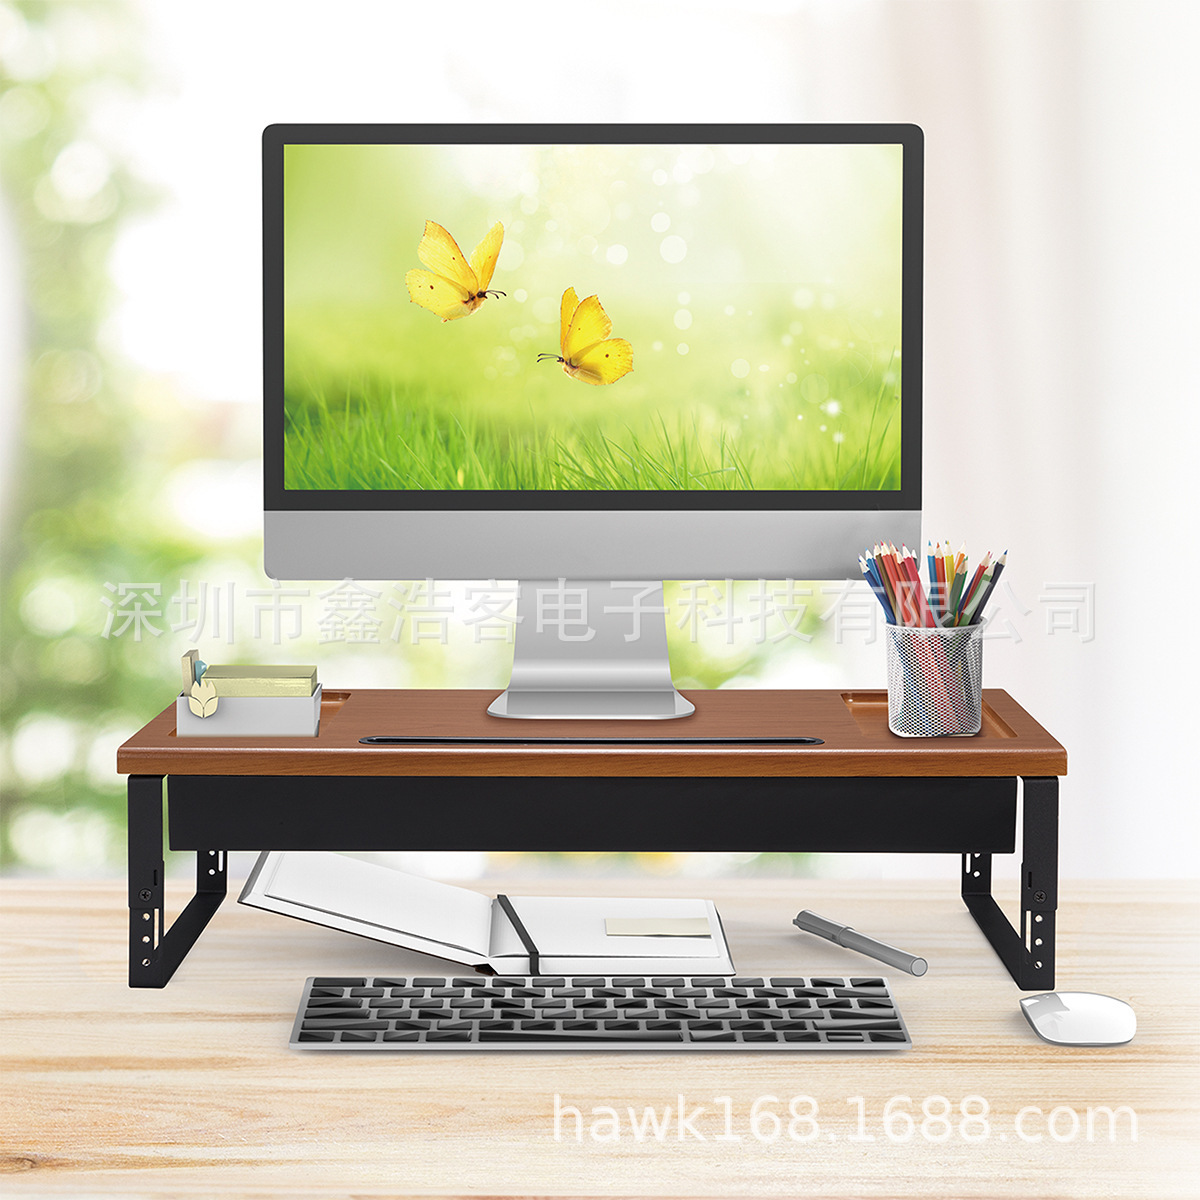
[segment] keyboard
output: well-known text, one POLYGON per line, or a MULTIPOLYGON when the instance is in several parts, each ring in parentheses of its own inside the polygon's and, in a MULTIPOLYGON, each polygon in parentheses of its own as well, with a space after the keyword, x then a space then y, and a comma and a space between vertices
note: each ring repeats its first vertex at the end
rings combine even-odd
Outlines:
POLYGON ((507 977, 474 975, 446 977, 310 977, 306 982, 289 1045, 302 1050, 663 1049, 875 1050, 911 1048, 911 1040, 884 977, 562 976, 507 977))

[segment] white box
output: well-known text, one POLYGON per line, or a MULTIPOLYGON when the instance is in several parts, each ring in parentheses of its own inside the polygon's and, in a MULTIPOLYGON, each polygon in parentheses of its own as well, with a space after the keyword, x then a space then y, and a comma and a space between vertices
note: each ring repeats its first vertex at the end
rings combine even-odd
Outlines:
POLYGON ((316 737, 319 730, 322 685, 318 684, 310 697, 228 697, 219 699, 216 712, 205 719, 191 713, 186 695, 179 693, 176 703, 176 732, 178 737, 316 737))

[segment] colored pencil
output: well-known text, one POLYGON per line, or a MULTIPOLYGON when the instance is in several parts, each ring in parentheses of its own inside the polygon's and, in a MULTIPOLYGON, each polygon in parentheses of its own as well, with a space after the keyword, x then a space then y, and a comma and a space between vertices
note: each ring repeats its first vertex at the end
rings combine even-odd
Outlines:
POLYGON ((936 618, 941 602, 941 598, 937 566, 937 555, 932 541, 927 541, 926 559, 929 582, 928 603, 936 618))
POLYGON ((994 566, 984 571, 980 584, 963 610, 963 625, 975 624, 982 616, 983 602, 993 582, 994 574, 994 566))
POLYGON ((889 606, 894 616, 894 623, 899 624, 903 623, 898 604, 888 575, 883 562, 881 546, 877 543, 874 549, 874 555, 869 557, 874 570, 885 591, 889 606))
POLYGON ((990 599, 992 593, 1006 564, 1007 554, 1007 549, 994 564, 990 580, 976 610, 981 618, 984 609, 990 599))
POLYGON ((964 562, 957 567, 950 593, 949 603, 944 620, 947 626, 954 624, 953 619, 957 612, 966 578, 966 564, 964 562))
POLYGON ((906 596, 907 588, 901 586, 898 570, 894 556, 885 548, 881 553, 879 560, 882 564, 887 579, 888 579, 895 612, 899 624, 907 625, 912 623, 906 596))
POLYGON ((990 556, 990 550, 985 556, 983 561, 979 564, 969 584, 965 589, 956 613, 954 624, 958 626, 964 624, 964 612, 981 580, 989 562, 990 556))
POLYGON ((896 624, 895 616, 886 596, 886 592, 872 562, 868 562, 866 557, 860 555, 859 562, 863 573, 884 610, 889 624, 896 624))
POLYGON ((891 542, 879 542, 859 556, 860 570, 879 601, 889 624, 925 628, 947 628, 982 623, 988 602, 1007 563, 1007 550, 994 561, 989 550, 973 572, 969 572, 965 543, 955 555, 948 539, 941 544, 927 539, 925 557, 928 576, 928 592, 923 588, 918 553, 904 545, 898 548, 891 542))
POLYGON ((923 592, 915 554, 905 546, 902 550, 902 568, 911 586, 917 625, 925 627, 934 627, 937 622, 923 592))

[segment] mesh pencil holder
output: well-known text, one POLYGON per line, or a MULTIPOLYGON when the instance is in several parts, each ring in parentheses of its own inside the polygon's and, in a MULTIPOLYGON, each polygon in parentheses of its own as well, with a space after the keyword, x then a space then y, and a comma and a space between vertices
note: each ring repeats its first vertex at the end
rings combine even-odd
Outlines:
POLYGON ((954 628, 889 626, 887 652, 889 729, 896 735, 910 737, 947 736, 970 736, 980 732, 982 712, 982 624, 954 628))

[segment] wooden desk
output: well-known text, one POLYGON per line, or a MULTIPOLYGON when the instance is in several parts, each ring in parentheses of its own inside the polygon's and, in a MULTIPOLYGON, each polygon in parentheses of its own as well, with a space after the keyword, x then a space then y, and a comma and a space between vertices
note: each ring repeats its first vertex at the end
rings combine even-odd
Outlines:
POLYGON ((227 850, 394 849, 942 852, 961 855, 961 898, 1014 978, 1027 991, 1054 986, 1058 779, 1066 770, 1066 751, 1003 690, 985 690, 981 734, 967 738, 898 738, 888 730, 885 692, 713 691, 689 693, 697 712, 684 720, 664 722, 505 721, 487 716, 488 691, 364 691, 327 693, 318 738, 177 738, 172 706, 118 750, 118 770, 129 775, 129 985, 164 987, 225 897, 227 850), (168 930, 162 898, 163 778, 168 776, 169 845, 197 854, 196 894, 168 930), (991 855, 1015 850, 1018 778, 1023 779, 1020 920, 1015 930, 991 896, 991 855), (494 738, 492 744, 363 746, 361 737, 384 734, 494 738), (656 744, 654 738, 757 738, 814 735, 821 745, 656 744), (584 738, 639 738, 635 744, 596 746, 584 738))
MULTIPOLYGON (((1115 882, 1062 886, 1059 986, 1114 994, 1134 1005, 1140 1027, 1132 1044, 1111 1049, 1069 1050, 1039 1043, 1017 1011, 1018 992, 956 899, 954 870, 943 883, 649 879, 547 883, 489 880, 485 886, 520 893, 703 894, 718 902, 740 970, 766 974, 875 971, 865 959, 791 928, 794 912, 809 905, 929 958, 930 971, 921 979, 888 973, 915 1044, 903 1053, 693 1054, 305 1054, 287 1050, 288 1037, 303 980, 309 974, 437 972, 436 961, 231 903, 162 992, 127 988, 122 885, 5 880, 2 1014, 6 1073, 0 1130, 0 1190, 11 1196, 211 1197, 433 1195, 600 1195, 1019 1198, 1194 1199, 1200 1171, 1197 1029, 1198 962, 1195 884, 1115 882), (607 1143, 589 1137, 593 1107, 661 1111, 683 1096, 704 1139, 634 1142, 624 1118, 620 1140, 607 1143), (804 1144, 780 1137, 757 1142, 748 1125, 754 1101, 773 1094, 783 1102, 760 1107, 781 1114, 792 1096, 816 1099, 821 1136, 804 1144), (919 1133, 923 1100, 944 1096, 955 1109, 953 1135, 937 1144, 919 1133), (989 1137, 970 1143, 958 1132, 959 1104, 970 1095, 989 1104, 989 1137), (889 1139, 882 1116, 889 1100, 895 1112, 917 1113, 918 1132, 907 1143, 889 1139), (554 1095, 587 1119, 580 1142, 569 1119, 554 1139, 554 1095), (1111 1143, 1099 1107, 1136 1112, 1137 1142, 1123 1112, 1111 1143), (726 1102, 741 1141, 719 1141, 726 1102), (854 1142, 859 1105, 860 1096, 869 1142, 854 1142)), ((176 908, 190 889, 172 880, 166 898, 176 908)))

